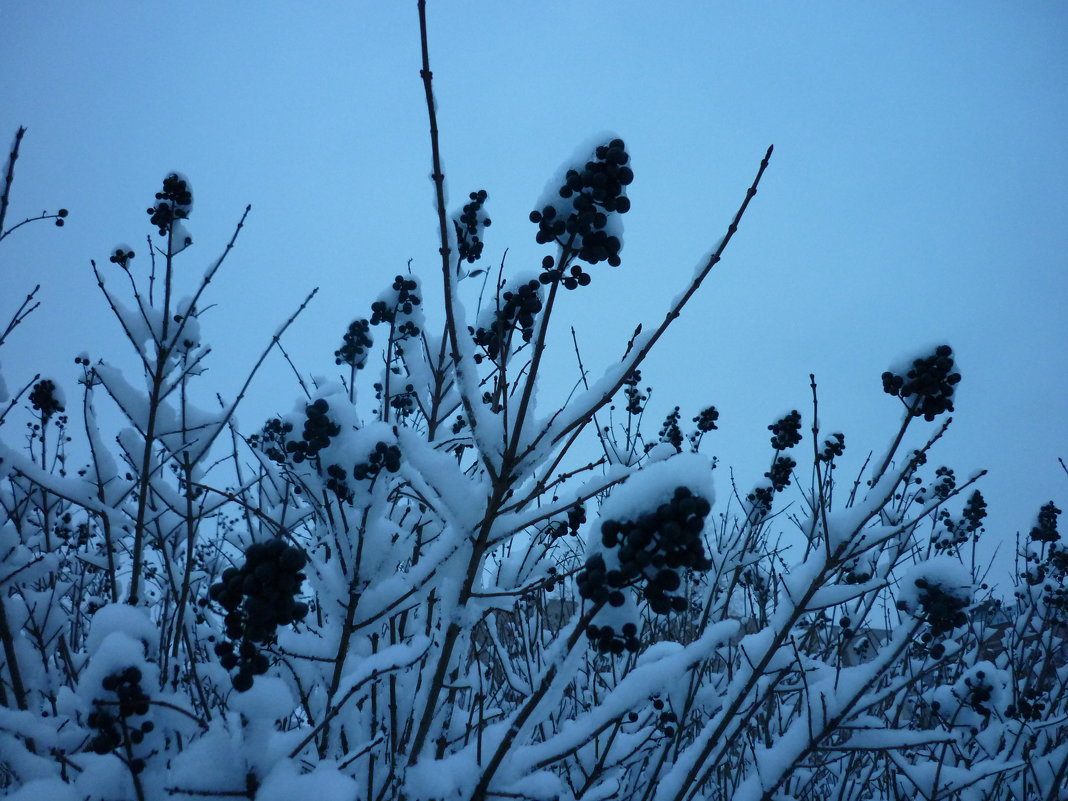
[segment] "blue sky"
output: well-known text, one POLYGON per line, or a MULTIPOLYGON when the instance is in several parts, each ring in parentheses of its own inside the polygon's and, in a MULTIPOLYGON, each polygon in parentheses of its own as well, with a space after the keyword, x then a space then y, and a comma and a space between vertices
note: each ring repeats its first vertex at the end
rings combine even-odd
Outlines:
MULTIPOLYGON (((714 403, 723 415, 710 450, 721 458, 720 491, 727 490, 731 465, 744 493, 767 467, 767 425, 793 407, 809 415, 808 373, 819 380, 823 429, 845 431, 852 469, 896 432, 900 409, 881 390, 879 375, 898 356, 945 340, 956 349, 964 376, 954 426, 936 458, 964 475, 986 466, 991 541, 1028 528, 1040 503, 1068 496, 1057 456, 1068 456, 1068 23, 1068 7, 1058 3, 502 3, 429 1, 431 44, 446 170, 454 203, 478 187, 490 192, 487 262, 532 269, 542 257, 526 217, 547 179, 578 143, 602 129, 626 138, 636 171, 622 267, 593 269, 593 285, 566 298, 557 322, 574 324, 588 368, 618 359, 636 323, 657 321, 702 256, 717 243, 769 143, 777 149, 763 185, 725 259, 642 372, 653 386, 652 427, 677 403, 687 417, 714 403)), ((42 209, 70 208, 67 227, 27 226, 0 246, 0 313, 39 280, 44 304, 0 353, 10 387, 41 371, 73 388, 76 352, 118 361, 128 358, 88 268, 123 241, 144 253, 148 203, 165 173, 181 169, 193 183, 195 247, 185 255, 190 288, 228 238, 246 203, 254 208, 230 261, 216 281, 204 330, 215 351, 207 384, 232 396, 265 343, 313 285, 324 289, 286 344, 296 363, 308 373, 334 377, 333 353, 345 328, 407 264, 434 285, 436 248, 415 2, 109 3, 5 3, 0 11, 0 138, 27 126, 9 223, 42 209)), ((271 414, 288 411, 300 392, 284 364, 271 364, 258 380, 240 420, 249 432, 271 414)), ((565 326, 550 351, 549 397, 562 397, 578 375, 565 326)))

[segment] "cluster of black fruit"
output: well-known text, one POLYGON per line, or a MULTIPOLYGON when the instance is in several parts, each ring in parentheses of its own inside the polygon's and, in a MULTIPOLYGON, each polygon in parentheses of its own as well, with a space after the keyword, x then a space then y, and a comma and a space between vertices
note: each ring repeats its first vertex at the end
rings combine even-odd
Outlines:
POLYGON ((29 397, 33 409, 39 413, 42 421, 46 422, 55 414, 64 412, 65 408, 55 396, 56 390, 55 383, 47 378, 35 383, 29 397))
MULTIPOLYGON (((940 586, 922 577, 915 580, 915 586, 921 590, 919 594, 919 604, 922 608, 922 617, 931 626, 931 632, 934 636, 945 634, 966 623, 967 619, 963 611, 968 604, 968 600, 947 592, 940 586)), ((910 611, 906 601, 898 601, 897 608, 903 611, 910 611)))
POLYGON ((356 369, 362 369, 365 365, 369 350, 373 344, 373 339, 370 333, 370 322, 366 319, 358 319, 350 323, 347 331, 343 338, 343 343, 340 349, 335 352, 335 361, 337 365, 346 364, 356 369))
POLYGON ((118 265, 124 269, 128 269, 128 262, 134 258, 136 254, 133 250, 126 251, 121 248, 117 248, 109 259, 110 262, 118 265))
POLYGON ((406 384, 403 392, 396 392, 391 395, 389 403, 391 407, 399 418, 407 417, 415 411, 416 399, 415 386, 412 384, 406 384))
POLYGON ((833 433, 831 438, 824 441, 823 449, 817 458, 822 462, 829 463, 835 458, 843 455, 845 446, 844 441, 844 434, 840 433, 833 433))
MULTIPOLYGON (((378 325, 382 323, 395 324, 398 312, 404 316, 412 314, 415 308, 421 304, 421 299, 415 292, 419 286, 415 280, 405 278, 401 275, 396 275, 391 288, 395 294, 390 303, 384 300, 375 301, 371 306, 372 316, 370 320, 370 325, 378 325)), ((419 334, 419 328, 408 320, 403 326, 403 333, 414 336, 419 334)))
POLYGON ((698 415, 692 418, 692 422, 696 423, 696 430, 701 433, 706 433, 712 430, 717 430, 716 422, 718 421, 720 415, 716 407, 711 406, 700 411, 698 415))
MULTIPOLYGON (((966 503, 959 520, 954 520, 950 512, 943 508, 939 513, 938 519, 946 531, 944 536, 936 530, 932 538, 936 550, 942 552, 953 552, 971 538, 978 540, 978 532, 987 513, 985 500, 977 489, 972 494, 966 503)), ((943 496, 936 486, 935 491, 940 497, 948 497, 948 493, 943 496)))
POLYGON ((611 625, 599 626, 592 624, 587 627, 586 633, 593 647, 599 652, 620 655, 625 651, 636 654, 640 649, 641 643, 637 636, 637 625, 631 621, 622 625, 621 630, 618 634, 611 625))
POLYGON ((928 422, 944 412, 954 410, 952 399, 956 385, 961 379, 961 375, 954 371, 954 362, 950 345, 940 345, 931 356, 914 360, 905 377, 889 371, 882 373, 883 392, 902 398, 909 410, 909 415, 916 417, 923 416, 928 422))
POLYGON ((320 398, 307 405, 305 410, 306 418, 303 428, 303 440, 288 440, 285 445, 286 452, 291 455, 294 462, 299 463, 317 457, 320 451, 329 446, 331 438, 337 436, 340 432, 340 426, 328 418, 329 404, 325 399, 320 398))
POLYGON ((55 216, 56 217, 55 222, 56 227, 63 227, 65 224, 65 218, 69 215, 69 211, 64 208, 60 208, 57 212, 55 216))
POLYGON ((771 443, 774 450, 779 451, 788 449, 798 444, 801 440, 801 416, 797 410, 793 410, 789 414, 767 427, 772 432, 771 443))
POLYGON ((643 403, 648 400, 648 395, 644 394, 639 390, 638 385, 641 380, 641 372, 637 368, 628 373, 623 382, 623 392, 627 400, 626 412, 630 415, 638 415, 642 413, 644 409, 643 403))
POLYGON ((337 464, 331 464, 326 467, 325 471, 328 477, 326 484, 327 489, 334 492, 340 502, 351 502, 354 498, 354 493, 347 483, 347 474, 345 468, 337 464))
POLYGON ((747 495, 747 500, 751 506, 751 514, 754 518, 754 522, 762 519, 769 514, 773 504, 775 489, 770 486, 758 486, 747 495))
POLYGON ((975 682, 969 677, 965 677, 964 682, 968 689, 964 703, 985 717, 991 715, 991 710, 986 704, 991 700, 993 693, 992 686, 984 682, 985 673, 982 669, 975 672, 975 682))
POLYGON ((670 444, 675 448, 676 452, 681 452, 682 448, 683 436, 682 432, 679 426, 680 416, 680 410, 677 405, 666 417, 658 433, 659 442, 670 444))
POLYGON ((293 429, 292 423, 276 418, 271 418, 264 425, 262 431, 249 437, 249 444, 254 447, 259 447, 269 459, 280 464, 285 463, 286 453, 287 436, 293 429))
POLYGON ((186 181, 180 178, 175 173, 164 178, 162 191, 155 194, 157 202, 154 206, 147 209, 151 224, 158 228, 160 236, 166 235, 176 219, 187 219, 192 202, 191 191, 186 181))
POLYGON ((675 594, 682 582, 679 571, 683 569, 706 571, 711 565, 705 554, 701 534, 710 505, 706 499, 695 495, 687 487, 677 487, 669 501, 634 520, 627 521, 607 520, 601 526, 602 544, 607 549, 617 549, 618 569, 608 570, 601 554, 592 555, 576 579, 580 596, 596 603, 622 606, 625 600, 621 589, 643 580, 642 594, 655 614, 666 614, 672 610, 684 611, 688 604, 686 596, 675 594))
POLYGON ((1034 542, 1041 542, 1055 543, 1061 539, 1057 529, 1059 515, 1062 511, 1051 501, 1041 507, 1037 518, 1036 525, 1030 530, 1029 539, 1034 542))
POLYGON ((355 479, 360 481, 369 479, 373 480, 384 469, 391 473, 399 471, 401 463, 401 453, 398 446, 379 441, 375 446, 365 462, 355 465, 353 473, 355 479))
MULTIPOLYGON (((500 354, 504 344, 512 330, 518 330, 524 342, 529 343, 533 337, 535 316, 542 310, 542 301, 539 291, 539 281, 532 280, 518 285, 513 289, 508 289, 501 293, 499 306, 494 313, 492 321, 487 328, 479 328, 472 333, 476 344, 485 349, 486 355, 492 360, 496 360, 500 354)), ((476 362, 480 356, 476 355, 476 362)))
POLYGON ((629 159, 623 140, 615 139, 596 148, 594 159, 587 162, 582 170, 572 169, 567 171, 564 184, 559 189, 559 197, 571 200, 571 212, 566 214, 558 213, 556 207, 551 204, 530 213, 530 220, 540 226, 535 240, 541 244, 555 241, 562 246, 569 245, 583 261, 594 265, 605 260, 614 267, 622 263, 619 254, 622 244, 617 237, 608 235, 605 230, 610 212, 625 213, 631 208, 623 189, 633 181, 633 172, 628 165, 629 159))
POLYGON ((1043 700, 1039 700, 1040 693, 1036 687, 1031 687, 1023 692, 1024 697, 1019 699, 1015 704, 1010 704, 1005 711, 1006 716, 1025 721, 1036 721, 1040 720, 1047 705, 1043 700))
POLYGON ((221 665, 228 670, 239 669, 232 682, 235 689, 242 693, 252 686, 253 676, 265 673, 269 665, 266 657, 255 645, 271 643, 274 639, 277 627, 301 621, 307 615, 308 605, 295 599, 306 576, 301 572, 307 561, 302 551, 279 538, 264 543, 252 543, 245 553, 245 563, 241 568, 231 567, 222 572, 220 581, 210 587, 209 597, 226 611, 224 621, 227 636, 231 642, 218 642, 215 647, 221 665))
POLYGON ((569 534, 572 536, 577 536, 580 528, 586 521, 586 510, 583 504, 579 503, 570 507, 567 511, 567 522, 559 521, 550 524, 547 528, 547 532, 554 538, 559 538, 569 534))
MULTIPOLYGON (((141 743, 145 735, 153 730, 154 724, 147 719, 136 724, 130 719, 147 715, 151 701, 141 688, 142 673, 139 668, 132 666, 121 671, 107 675, 100 683, 104 691, 115 694, 117 701, 94 699, 94 709, 87 717, 87 725, 98 732, 90 741, 89 746, 96 754, 103 755, 111 753, 122 747, 128 755, 131 747, 141 743)), ((133 774, 141 773, 146 765, 142 758, 124 758, 133 774)))
POLYGON ((792 472, 797 464, 795 460, 788 456, 779 456, 775 458, 771 468, 768 472, 765 472, 764 477, 770 480, 772 488, 775 492, 780 492, 790 485, 792 472))
POLYGON ((556 268, 556 259, 552 256, 545 256, 542 261, 542 271, 537 278, 540 283, 547 285, 557 281, 566 289, 573 290, 581 286, 586 286, 590 284, 592 279, 590 275, 584 271, 580 265, 572 264, 565 275, 563 269, 556 268))
POLYGON ((459 257, 469 263, 473 263, 481 257, 484 244, 480 235, 481 229, 491 225, 491 221, 483 212, 483 206, 489 195, 484 189, 469 194, 470 203, 464 205, 462 213, 458 220, 454 220, 459 257))

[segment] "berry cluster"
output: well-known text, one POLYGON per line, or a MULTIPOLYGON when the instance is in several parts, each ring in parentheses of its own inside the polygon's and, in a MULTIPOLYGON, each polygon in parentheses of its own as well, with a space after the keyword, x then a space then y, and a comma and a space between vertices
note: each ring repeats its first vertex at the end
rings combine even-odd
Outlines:
POLYGON ((819 461, 827 463, 831 463, 834 458, 844 455, 844 434, 840 433, 833 433, 831 439, 824 440, 823 450, 818 456, 819 461))
POLYGON ((644 579, 642 594, 655 614, 667 614, 670 610, 685 611, 688 602, 685 596, 674 594, 681 585, 680 569, 707 570, 711 565, 704 552, 701 534, 710 505, 706 499, 695 495, 687 487, 677 487, 670 501, 632 521, 607 520, 601 525, 602 543, 606 549, 616 549, 620 568, 608 570, 602 554, 592 555, 576 579, 580 596, 600 604, 607 603, 612 606, 622 606, 625 600, 621 589, 644 579))
POLYGON ((240 568, 228 568, 222 573, 221 580, 210 587, 209 597, 225 609, 226 636, 232 641, 241 641, 236 649, 233 642, 220 642, 214 647, 222 666, 228 670, 239 668, 232 680, 235 689, 242 693, 252 686, 253 676, 265 673, 268 667, 267 657, 258 651, 256 643, 266 644, 273 641, 277 627, 301 621, 309 611, 306 603, 294 600, 305 578, 301 571, 308 561, 302 551, 280 539, 273 539, 265 543, 252 543, 245 553, 245 564, 240 568))
POLYGON ((961 374, 953 371, 954 363, 950 346, 941 344, 931 356, 914 360, 911 368, 904 377, 889 371, 882 373, 883 392, 901 398, 908 408, 910 416, 917 417, 922 416, 928 421, 932 421, 941 413, 954 410, 952 399, 956 385, 961 379, 961 374))
POLYGON ((347 483, 347 477, 346 470, 340 465, 336 464, 332 464, 326 467, 325 471, 328 477, 326 484, 327 489, 334 492, 340 502, 351 502, 354 498, 354 494, 347 483))
POLYGON ((400 449, 394 445, 379 441, 365 463, 357 464, 354 468, 353 474, 355 479, 359 481, 376 478, 383 468, 392 474, 400 470, 400 449))
MULTIPOLYGON (((419 286, 415 280, 405 278, 401 275, 396 275, 391 288, 394 293, 389 302, 385 300, 378 300, 371 305, 372 316, 370 320, 370 325, 377 325, 384 322, 395 324, 398 312, 403 315, 411 315, 416 307, 421 304, 421 299, 415 292, 419 286)), ((417 336, 420 332, 418 327, 409 320, 401 325, 401 335, 417 336)))
POLYGON ((1036 525, 1030 530, 1029 539, 1034 542, 1046 542, 1053 543, 1059 541, 1061 537, 1057 531, 1058 517, 1061 511, 1052 501, 1041 507, 1037 518, 1036 525))
POLYGON ((779 451, 788 449, 798 444, 801 440, 801 417, 798 410, 794 410, 768 427, 768 430, 772 431, 771 444, 774 450, 779 451))
POLYGON ((632 653, 637 653, 642 645, 637 637, 637 625, 631 621, 623 624, 619 633, 610 625, 599 626, 592 624, 587 627, 586 633, 593 647, 600 653, 609 653, 613 655, 621 655, 625 651, 632 653))
POLYGON ((594 159, 587 162, 582 170, 572 169, 567 171, 564 184, 559 188, 559 197, 571 200, 569 211, 560 212, 552 203, 530 213, 530 220, 540 226, 535 240, 541 244, 554 241, 573 250, 584 261, 591 264, 607 261, 613 267, 622 263, 619 254, 622 244, 618 237, 611 236, 605 230, 610 212, 626 213, 631 207, 624 188, 633 181, 633 174, 623 140, 615 139, 607 144, 596 148, 594 159))
POLYGON ((366 319, 357 319, 350 324, 346 333, 343 337, 343 343, 340 349, 335 352, 335 360, 337 365, 346 364, 355 369, 362 369, 365 365, 369 350, 373 344, 373 339, 370 333, 370 322, 366 319))
POLYGON ((1037 688, 1031 687, 1023 692, 1024 697, 1014 704, 1010 704, 1005 711, 1006 716, 1025 721, 1036 721, 1040 720, 1047 705, 1043 700, 1037 700, 1040 694, 1037 688))
POLYGON ((325 399, 321 398, 306 406, 306 418, 303 428, 303 440, 287 441, 285 447, 287 453, 291 454, 294 462, 299 463, 305 460, 317 457, 320 451, 328 446, 331 438, 337 436, 340 432, 340 426, 332 421, 327 415, 329 404, 325 399))
POLYGON ((627 401, 626 411, 630 415, 637 415, 642 413, 644 409, 642 404, 648 400, 648 395, 643 393, 639 390, 638 385, 641 380, 641 372, 637 368, 628 373, 623 382, 623 391, 627 401))
POLYGON ((697 423, 697 431, 701 433, 706 433, 712 430, 717 430, 716 422, 719 418, 720 414, 713 405, 704 409, 696 416, 692 418, 692 422, 697 423))
POLYGON ((286 456, 287 435, 294 429, 292 423, 276 418, 271 418, 264 425, 262 431, 249 437, 249 445, 260 448, 268 458, 279 464, 284 463, 286 456))
POLYGON ((770 470, 763 475, 771 481, 772 489, 776 492, 780 492, 791 484, 791 475, 793 470, 797 464, 795 460, 787 456, 778 456, 775 460, 770 470))
POLYGON ((680 416, 680 411, 677 405, 666 417, 658 433, 660 443, 668 443, 675 447, 676 452, 681 452, 682 448, 683 436, 682 432, 679 426, 680 416))
POLYGON ((39 412, 42 421, 47 422, 54 414, 65 412, 65 407, 57 396, 55 383, 47 378, 35 383, 29 397, 30 401, 34 410, 39 412))
MULTIPOLYGON (((923 619, 929 624, 933 635, 945 634, 966 623, 967 619, 963 611, 969 603, 968 599, 948 592, 944 588, 921 577, 915 580, 915 586, 921 590, 918 600, 921 607, 923 619)), ((897 608, 903 611, 909 611, 909 604, 904 601, 898 601, 897 608)))
POLYGON ((187 218, 192 206, 192 196, 187 181, 172 173, 164 179, 162 191, 155 194, 155 198, 158 202, 154 206, 147 209, 151 224, 158 228, 160 236, 165 236, 173 224, 175 220, 187 218))
POLYGON ((109 259, 110 262, 118 265, 124 269, 129 269, 128 262, 134 258, 136 254, 133 250, 124 250, 121 248, 117 248, 109 259))
POLYGON ((548 285, 558 280, 565 289, 573 290, 581 286, 588 286, 591 282, 591 276, 583 270, 579 264, 572 264, 565 275, 563 268, 557 269, 554 257, 550 256, 545 256, 542 261, 542 272, 538 276, 539 283, 548 285))
MULTIPOLYGON (((524 342, 530 343, 534 329, 534 317, 542 310, 542 301, 539 290, 539 282, 533 280, 519 285, 513 290, 506 290, 501 294, 499 308, 494 312, 493 319, 488 328, 478 328, 473 334, 475 343, 485 349, 487 357, 496 361, 511 331, 518 330, 524 342)), ((479 361, 480 355, 475 356, 479 361)))
POLYGON ((579 529, 586 521, 586 513, 584 505, 580 503, 570 507, 567 511, 567 522, 561 521, 556 521, 552 522, 546 527, 546 531, 553 539, 557 539, 567 535, 577 536, 579 529))
POLYGON ((488 195, 484 189, 469 194, 470 202, 463 207, 463 211, 459 219, 453 221, 457 237, 458 252, 461 259, 465 260, 469 263, 473 263, 481 257, 484 244, 481 238, 482 234, 482 229, 491 225, 491 220, 485 216, 483 208, 488 195))
POLYGON ((984 670, 979 670, 974 674, 976 681, 969 677, 964 677, 964 683, 968 689, 964 703, 985 717, 990 715, 991 711, 987 704, 993 696, 993 687, 984 682, 985 674, 984 670))
POLYGON ((65 224, 65 218, 69 215, 69 211, 64 208, 60 208, 57 212, 55 216, 55 227, 63 227, 65 224))
MULTIPOLYGON (((141 688, 142 673, 139 668, 132 666, 122 671, 110 674, 101 681, 102 690, 116 695, 117 700, 94 699, 94 709, 87 717, 87 725, 98 732, 90 741, 89 746, 96 754, 103 755, 112 753, 121 747, 128 755, 132 746, 140 744, 146 734, 153 730, 154 724, 147 720, 135 724, 130 718, 142 717, 148 713, 151 701, 141 688)), ((145 760, 137 758, 125 759, 132 773, 141 773, 145 767, 145 760)))
POLYGON ((660 731, 667 737, 674 737, 678 721, 677 714, 667 708, 666 710, 664 701, 659 698, 654 698, 651 705, 658 714, 656 727, 660 731))

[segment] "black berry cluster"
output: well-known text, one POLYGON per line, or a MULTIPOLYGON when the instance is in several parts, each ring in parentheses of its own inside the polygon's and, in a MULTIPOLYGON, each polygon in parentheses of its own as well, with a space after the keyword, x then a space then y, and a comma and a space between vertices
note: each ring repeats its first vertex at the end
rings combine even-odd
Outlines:
POLYGON ((640 649, 641 643, 637 636, 637 625, 631 621, 622 625, 621 630, 617 633, 611 625, 598 626, 593 624, 587 627, 586 633, 593 647, 601 653, 609 653, 615 655, 621 655, 625 651, 636 654, 640 649))
MULTIPOLYGON (((936 636, 947 633, 968 622, 963 610, 969 603, 968 599, 948 592, 939 585, 922 578, 915 579, 915 586, 921 590, 918 600, 922 611, 922 617, 930 625, 932 634, 936 636)), ((896 606, 903 611, 909 611, 909 605, 904 601, 899 601, 896 606)))
POLYGON ((687 602, 685 596, 675 594, 681 585, 680 569, 706 571, 711 565, 704 552, 701 534, 710 505, 706 499, 694 495, 687 487, 677 487, 669 502, 662 504, 655 510, 630 521, 607 520, 601 525, 602 543, 605 548, 616 550, 620 567, 609 571, 601 554, 592 555, 576 579, 580 596, 598 603, 621 606, 625 601, 621 588, 643 581, 642 594, 655 614, 686 610, 687 602))
POLYGON ((162 191, 155 194, 156 204, 147 209, 151 224, 158 228, 160 236, 165 236, 169 231, 175 220, 187 218, 192 206, 192 194, 187 182, 172 173, 164 179, 162 191))
MULTIPOLYGON (((421 304, 421 299, 416 293, 419 284, 414 280, 405 278, 401 275, 397 275, 391 287, 394 294, 390 301, 380 300, 373 303, 371 307, 372 315, 370 322, 371 326, 383 323, 395 324, 398 313, 405 316, 412 314, 415 308, 421 304)), ((403 322, 399 329, 401 335, 417 336, 420 332, 419 327, 409 320, 403 322)))
POLYGON ((763 475, 769 479, 775 492, 780 492, 791 484, 791 474, 797 463, 791 457, 785 456, 780 456, 775 458, 774 462, 770 470, 763 475))
POLYGON ((122 757, 133 774, 141 773, 145 767, 144 759, 128 758, 132 747, 140 744, 146 734, 153 730, 154 724, 147 720, 136 723, 131 719, 146 716, 150 707, 150 697, 141 689, 142 672, 134 665, 121 671, 107 675, 101 682, 102 689, 110 696, 106 699, 94 699, 94 709, 87 717, 87 725, 98 733, 90 740, 89 747, 96 753, 101 755, 110 754, 121 748, 125 751, 122 757))
POLYGON ((56 396, 56 388, 54 382, 48 379, 43 379, 35 384, 29 396, 33 409, 39 413, 42 421, 46 422, 55 414, 64 412, 65 408, 56 396))
POLYGON ((987 705, 993 694, 993 687, 984 681, 985 677, 985 671, 979 670, 974 674, 975 680, 970 677, 964 677, 964 683, 968 689, 964 701, 966 705, 985 717, 991 715, 991 710, 987 705))
POLYGON ((785 450, 798 444, 801 440, 801 417, 798 410, 794 410, 768 427, 768 430, 772 431, 771 444, 775 451, 785 450))
POLYGON ((683 435, 679 426, 680 416, 680 408, 676 406, 666 417, 658 433, 660 443, 666 443, 671 444, 675 449, 677 453, 682 451, 683 435))
POLYGON ((637 368, 628 373, 623 382, 623 391, 627 401, 626 411, 630 415, 638 415, 642 413, 644 409, 643 403, 648 400, 648 395, 642 393, 638 386, 641 379, 641 372, 637 368))
POLYGON ((110 262, 118 265, 124 269, 129 269, 128 262, 134 258, 136 254, 133 250, 125 250, 121 248, 117 248, 109 259, 110 262))
POLYGON ((1033 722, 1041 720, 1047 705, 1043 700, 1037 700, 1041 697, 1039 690, 1033 686, 1024 691, 1023 696, 1014 704, 1010 704, 1005 711, 1006 716, 1020 720, 1033 722))
POLYGON ((917 417, 922 416, 928 421, 933 421, 935 417, 947 411, 952 412, 954 408, 952 400, 956 384, 961 380, 961 375, 954 371, 954 362, 950 345, 940 345, 931 356, 914 360, 905 377, 889 371, 882 373, 883 392, 899 397, 906 405, 911 416, 917 417))
POLYGON ((343 338, 343 343, 340 349, 335 352, 335 360, 337 365, 346 364, 356 369, 362 369, 365 365, 369 350, 373 344, 373 339, 370 333, 370 322, 366 319, 358 319, 350 323, 347 331, 343 338))
POLYGON ((297 463, 317 457, 320 451, 330 445, 330 439, 340 434, 340 426, 328 418, 329 404, 325 399, 321 398, 306 406, 306 418, 303 428, 303 440, 288 440, 285 445, 287 453, 291 454, 293 461, 297 463))
POLYGON ((473 264, 481 257, 484 244, 481 238, 482 234, 482 229, 491 225, 491 220, 485 215, 484 206, 489 194, 484 190, 480 190, 469 194, 470 202, 464 206, 459 219, 453 221, 457 237, 458 252, 461 259, 473 264))
POLYGON ((347 483, 347 472, 341 465, 335 464, 331 464, 326 467, 325 471, 328 477, 326 483, 327 489, 334 492, 340 502, 351 502, 355 497, 353 492, 347 483))
POLYGON ((501 295, 499 308, 494 312, 493 319, 488 328, 478 328, 473 334, 475 343, 485 349, 486 355, 492 360, 497 360, 512 330, 518 330, 524 342, 529 343, 533 337, 535 316, 542 310, 542 301, 539 290, 539 282, 533 280, 504 291, 501 295))
POLYGON ((720 415, 718 411, 713 405, 704 409, 696 416, 691 420, 696 424, 698 432, 705 433, 718 428, 716 424, 720 415))
POLYGON ((835 458, 843 455, 845 446, 844 441, 844 434, 840 433, 834 433, 831 438, 824 441, 823 449, 817 458, 822 462, 829 463, 835 458))
POLYGON ((222 573, 221 580, 210 588, 209 597, 225 609, 226 635, 231 642, 218 642, 214 648, 221 665, 228 670, 239 669, 232 680, 235 689, 243 693, 252 686, 254 675, 262 675, 268 668, 268 659, 255 645, 273 642, 277 627, 303 620, 309 610, 306 603, 294 600, 306 576, 301 571, 307 563, 306 557, 300 549, 287 545, 283 539, 273 539, 264 543, 252 543, 245 553, 245 564, 240 568, 229 568, 222 573))
POLYGON ((677 714, 669 709, 665 709, 665 702, 659 698, 653 698, 652 703, 653 709, 658 713, 656 727, 665 737, 674 737, 678 722, 677 714))
POLYGON ((1062 511, 1051 501, 1041 507, 1037 519, 1036 524, 1031 530, 1029 535, 1030 541, 1044 543, 1055 543, 1061 539, 1057 529, 1059 515, 1062 511))
POLYGON ((549 523, 545 530, 553 539, 557 539, 567 535, 577 536, 580 528, 586 521, 586 515, 585 506, 581 503, 570 507, 567 511, 567 521, 556 521, 549 523))
POLYGON ((249 445, 260 448, 268 458, 279 464, 285 463, 288 435, 293 429, 292 423, 276 418, 271 418, 264 425, 262 431, 249 437, 249 445))
POLYGON ((376 478, 383 468, 392 474, 400 470, 401 456, 400 449, 395 445, 389 445, 384 442, 378 442, 373 450, 369 455, 366 462, 358 464, 354 467, 353 475, 355 479, 359 481, 376 478))
POLYGON ((605 230, 610 212, 625 213, 631 208, 624 188, 633 181, 633 170, 627 165, 630 159, 622 139, 615 139, 596 148, 594 158, 586 163, 584 169, 571 169, 567 171, 564 184, 559 188, 559 197, 571 200, 570 211, 560 212, 551 204, 530 213, 530 220, 540 226, 535 240, 541 244, 555 241, 562 246, 568 246, 584 261, 591 264, 607 261, 613 267, 622 263, 619 254, 622 244, 617 237, 609 235, 605 230))
POLYGON ((56 227, 63 227, 65 224, 65 218, 69 215, 69 211, 64 208, 60 208, 57 212, 55 216, 55 223, 56 227))

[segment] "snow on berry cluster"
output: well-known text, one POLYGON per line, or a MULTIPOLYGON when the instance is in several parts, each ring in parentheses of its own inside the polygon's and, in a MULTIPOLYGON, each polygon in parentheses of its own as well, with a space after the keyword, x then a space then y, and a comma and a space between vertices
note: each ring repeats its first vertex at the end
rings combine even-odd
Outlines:
POLYGON ((457 239, 457 248, 460 258, 469 263, 473 263, 481 257, 484 245, 483 238, 483 229, 491 225, 491 219, 485 215, 484 204, 488 197, 488 193, 484 190, 470 193, 469 198, 470 202, 464 205, 462 212, 453 222, 457 239))
POLYGON ((133 774, 141 773, 145 767, 145 759, 133 755, 134 747, 141 745, 146 735, 154 729, 152 720, 133 720, 146 717, 150 708, 150 698, 141 688, 142 672, 137 666, 130 666, 122 670, 108 674, 100 683, 105 696, 94 699, 94 710, 88 714, 86 721, 89 728, 96 731, 89 744, 90 749, 99 756, 117 752, 133 774))
POLYGON ((932 421, 941 413, 954 411, 953 396, 956 384, 960 382, 962 375, 954 370, 955 365, 951 346, 941 344, 930 355, 912 360, 911 365, 902 375, 889 371, 882 373, 883 391, 903 399, 912 417, 922 416, 928 421, 932 421))
POLYGON ((230 641, 216 643, 215 652, 226 670, 239 669, 232 679, 235 690, 246 691, 252 686, 253 676, 265 674, 269 666, 267 658, 255 645, 273 643, 277 628, 303 620, 308 611, 308 605, 295 599, 305 578, 301 571, 308 561, 300 549, 287 545, 283 539, 274 539, 264 543, 252 543, 245 553, 245 564, 240 568, 231 567, 224 571, 219 582, 210 586, 209 597, 226 611, 224 620, 226 635, 230 641))
MULTIPOLYGON (((685 611, 688 606, 687 598, 680 590, 682 583, 681 570, 706 571, 712 566, 704 551, 702 535, 704 520, 711 508, 710 502, 685 486, 677 486, 669 499, 633 519, 605 519, 600 528, 603 551, 592 554, 577 578, 579 596, 596 604, 622 608, 626 601, 623 588, 641 585, 641 594, 651 611, 659 615, 685 611)), ((599 651, 620 654, 625 650, 636 652, 640 647, 635 624, 623 624, 620 637, 611 625, 590 625, 586 633, 599 651)))
MULTIPOLYGON (((634 176, 623 139, 614 139, 595 148, 593 158, 585 162, 584 167, 567 169, 562 183, 556 190, 557 197, 546 199, 541 208, 531 212, 529 220, 538 225, 536 240, 539 244, 554 242, 572 251, 583 261, 593 265, 605 261, 612 266, 619 266, 622 241, 612 222, 614 214, 623 214, 630 210, 630 202, 625 193, 634 176)), ((559 279, 568 290, 589 282, 589 278, 575 265, 568 276, 547 256, 541 278, 544 284, 559 279)))
POLYGON ((151 224, 159 229, 160 236, 166 236, 176 221, 188 218, 192 205, 192 195, 188 180, 176 173, 170 173, 163 181, 162 191, 155 193, 156 203, 147 209, 151 224))
MULTIPOLYGON (((491 318, 472 331, 475 344, 483 348, 488 359, 495 361, 507 347, 512 332, 518 331, 523 341, 528 344, 533 338, 535 316, 542 310, 542 301, 539 282, 535 279, 515 283, 500 294, 500 302, 497 307, 491 311, 491 318)), ((476 354, 476 361, 481 361, 483 354, 476 354)))

